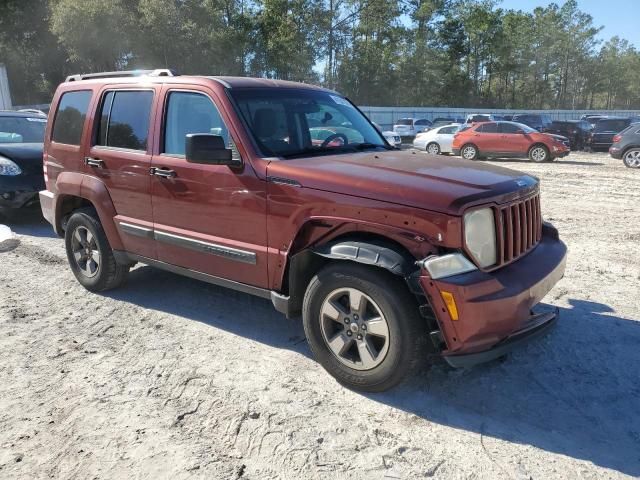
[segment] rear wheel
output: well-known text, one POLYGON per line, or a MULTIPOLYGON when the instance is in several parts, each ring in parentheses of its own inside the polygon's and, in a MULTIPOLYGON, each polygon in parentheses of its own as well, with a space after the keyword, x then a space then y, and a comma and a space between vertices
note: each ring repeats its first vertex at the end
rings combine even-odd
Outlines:
POLYGON ((434 142, 432 142, 427 145, 426 150, 428 153, 432 154, 437 155, 441 153, 441 150, 439 144, 434 142))
POLYGON ((529 151, 528 155, 530 160, 540 163, 550 160, 550 156, 549 151, 544 145, 534 145, 529 151))
POLYGON ((66 226, 65 235, 65 244, 67 256, 71 269, 79 283, 89 290, 95 292, 109 290, 119 286, 126 280, 130 267, 117 264, 111 248, 95 210, 91 208, 79 209, 72 214, 66 226))
POLYGON ((422 352, 426 330, 419 315, 416 301, 399 279, 387 272, 376 268, 343 262, 339 262, 325 267, 311 280, 305 295, 303 307, 303 322, 307 339, 316 359, 330 374, 347 387, 365 391, 384 391, 399 383, 426 352, 422 352))
POLYGON ((479 152, 476 146, 472 144, 467 144, 462 147, 461 151, 461 155, 463 159, 470 160, 474 160, 478 159, 479 155, 479 152))
POLYGON ((630 168, 640 168, 640 148, 633 148, 627 151, 626 151, 623 157, 623 161, 626 166, 630 168))

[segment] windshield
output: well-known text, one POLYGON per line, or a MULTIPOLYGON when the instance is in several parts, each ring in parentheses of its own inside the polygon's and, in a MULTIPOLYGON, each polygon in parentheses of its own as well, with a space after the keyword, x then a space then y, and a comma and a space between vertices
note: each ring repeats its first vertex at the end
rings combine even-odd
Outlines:
POLYGON ((47 118, 0 116, 0 143, 42 143, 44 140, 44 135, 47 118))
POLYGON ((300 89, 233 89, 229 92, 237 104, 250 133, 262 152, 267 155, 288 158, 303 156, 353 152, 367 149, 390 148, 378 131, 350 102, 342 97, 324 91, 300 89))

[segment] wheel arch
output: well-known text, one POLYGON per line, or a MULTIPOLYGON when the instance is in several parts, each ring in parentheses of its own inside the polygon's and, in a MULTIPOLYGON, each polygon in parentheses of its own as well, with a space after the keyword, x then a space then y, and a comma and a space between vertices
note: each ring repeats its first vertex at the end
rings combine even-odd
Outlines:
POLYGON ((67 219, 76 209, 87 207, 95 208, 112 250, 120 250, 124 248, 114 220, 116 213, 114 206, 105 184, 100 180, 90 176, 74 173, 68 179, 61 174, 56 183, 57 190, 55 212, 55 222, 54 229, 59 235, 63 235, 67 219))
POLYGON ((282 289, 285 295, 272 294, 272 300, 276 307, 290 318, 297 316, 301 313, 303 300, 307 287, 315 274, 322 268, 332 262, 351 262, 385 270, 407 282, 410 290, 415 294, 421 294, 420 287, 412 282, 412 274, 418 270, 416 263, 416 256, 405 246, 401 243, 386 236, 370 232, 355 231, 345 233, 330 240, 309 246, 289 256, 283 282, 282 289), (278 307, 278 299, 286 299, 286 311, 278 307))

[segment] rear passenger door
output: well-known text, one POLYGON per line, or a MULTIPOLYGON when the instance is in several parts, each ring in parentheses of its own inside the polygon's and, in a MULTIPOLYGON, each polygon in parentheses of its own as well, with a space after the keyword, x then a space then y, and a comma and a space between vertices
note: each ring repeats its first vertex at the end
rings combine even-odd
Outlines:
POLYGON ((152 183, 154 228, 159 260, 172 265, 245 284, 263 288, 267 288, 266 190, 265 183, 257 178, 249 163, 244 163, 235 146, 235 135, 225 111, 213 92, 205 87, 184 88, 176 85, 164 87, 163 94, 162 125, 158 150, 152 161, 154 172, 152 183), (222 136, 227 147, 232 149, 238 165, 232 166, 188 163, 185 158, 185 137, 191 133, 202 133, 222 136))
POLYGON ((153 220, 151 204, 150 184, 151 150, 150 140, 153 136, 153 127, 154 99, 160 87, 151 86, 143 89, 129 88, 106 88, 101 92, 95 120, 92 146, 85 160, 85 172, 98 178, 106 185, 117 214, 115 219, 126 251, 149 258, 156 258, 155 242, 153 238, 153 220))

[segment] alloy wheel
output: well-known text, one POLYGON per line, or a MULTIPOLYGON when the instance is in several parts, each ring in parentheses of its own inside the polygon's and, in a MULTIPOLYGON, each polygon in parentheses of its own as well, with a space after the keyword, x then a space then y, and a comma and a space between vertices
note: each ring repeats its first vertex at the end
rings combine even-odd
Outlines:
POLYGON ((437 143, 430 143, 427 148, 427 151, 428 153, 436 155, 440 153, 440 149, 437 143))
POLYGON ((78 226, 73 233, 71 240, 71 245, 74 259, 77 267, 82 274, 90 278, 95 276, 99 271, 101 263, 101 255, 94 235, 85 226, 78 226))
POLYGON ((464 147, 462 153, 462 157, 468 160, 474 159, 476 155, 476 150, 475 148, 471 146, 466 146, 468 147, 464 147))
POLYGON ((531 152, 531 156, 534 161, 539 162, 545 161, 547 157, 547 153, 545 149, 542 147, 535 147, 531 152))
POLYGON ((633 168, 640 168, 640 149, 635 149, 626 153, 624 157, 624 162, 628 167, 633 168))
POLYGON ((322 304, 320 311, 320 325, 323 338, 335 358, 344 365, 357 370, 370 370, 382 363, 388 351, 389 345, 389 326, 380 308, 368 295, 354 288, 340 288, 329 293, 322 304))

